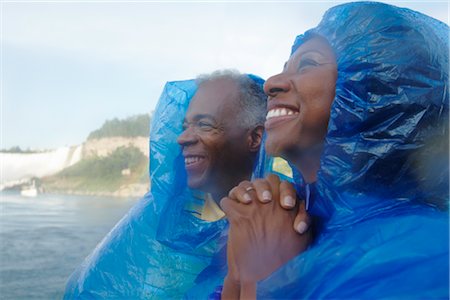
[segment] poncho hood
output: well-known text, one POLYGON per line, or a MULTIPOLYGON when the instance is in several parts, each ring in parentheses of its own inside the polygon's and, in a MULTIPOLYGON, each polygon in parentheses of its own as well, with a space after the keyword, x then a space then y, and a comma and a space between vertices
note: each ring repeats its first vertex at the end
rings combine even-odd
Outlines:
POLYGON ((448 26, 417 12, 380 3, 358 2, 332 7, 317 27, 297 37, 293 47, 293 52, 306 40, 316 34, 326 38, 337 56, 338 75, 336 90, 317 182, 311 186, 304 184, 299 173, 294 173, 300 194, 306 195, 305 190, 311 190, 310 213, 317 216, 320 221, 316 240, 308 250, 294 258, 258 285, 258 297, 266 299, 282 298, 325 299, 434 299, 449 298, 448 212, 442 212, 437 207, 444 209, 448 206, 448 68, 448 26))
MULTIPOLYGON (((183 132, 182 124, 190 102, 198 87, 195 80, 167 82, 152 117, 150 136, 150 161, 149 172, 151 183, 151 189, 128 213, 97 246, 78 269, 72 274, 67 284, 64 299, 106 298, 111 299, 179 299, 191 288, 204 269, 216 263, 212 256, 226 243, 227 227, 227 220, 223 219, 213 222, 204 221, 193 214, 188 204, 197 202, 201 192, 188 189, 183 156, 177 138, 183 132)), ((255 75, 247 74, 255 83, 262 87, 264 80, 255 75)), ((223 278, 222 273, 226 271, 221 264, 219 273, 213 286, 219 284, 223 278)))
MULTIPOLYGON (((449 59, 448 26, 434 19, 414 11, 374 2, 358 2, 337 6, 327 11, 318 26, 297 37, 292 48, 292 54, 305 41, 315 35, 319 35, 327 39, 336 54, 338 70, 336 90, 317 182, 314 187, 312 213, 324 219, 334 219, 339 226, 351 224, 372 215, 406 203, 423 203, 445 209, 448 205, 448 112, 449 100, 448 81, 449 59)), ((301 175, 297 174, 297 181, 302 185, 301 175)))

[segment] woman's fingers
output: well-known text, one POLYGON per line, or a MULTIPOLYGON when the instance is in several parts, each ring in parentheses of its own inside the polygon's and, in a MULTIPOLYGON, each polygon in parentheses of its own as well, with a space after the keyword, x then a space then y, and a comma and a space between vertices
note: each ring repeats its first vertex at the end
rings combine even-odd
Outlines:
POLYGON ((308 231, 309 228, 311 223, 311 220, 305 209, 305 202, 303 201, 302 200, 299 206, 298 212, 295 218, 293 226, 294 230, 300 234, 303 234, 308 231))
POLYGON ((236 201, 227 197, 223 197, 225 198, 222 198, 219 204, 219 205, 226 215, 228 216, 233 209, 233 203, 237 202, 236 201))
POLYGON ((233 200, 244 204, 248 204, 255 200, 256 195, 255 188, 253 187, 251 182, 247 181, 242 181, 239 185, 235 187, 229 192, 228 197, 233 200))
POLYGON ((273 199, 278 199, 279 197, 280 184, 280 180, 278 176, 273 174, 269 174, 266 178, 271 187, 272 195, 273 195, 273 199))
POLYGON ((256 191, 257 196, 259 201, 263 203, 267 203, 271 201, 273 196, 272 193, 272 189, 269 182, 265 179, 257 179, 253 181, 253 185, 256 191))
POLYGON ((296 201, 296 192, 293 185, 290 183, 286 181, 282 181, 280 184, 280 204, 283 208, 287 209, 291 209, 295 207, 296 201))
POLYGON ((273 174, 269 174, 267 178, 261 179, 257 179, 252 182, 248 181, 242 181, 239 185, 235 187, 229 192, 228 197, 233 200, 240 203, 247 204, 251 203, 253 201, 257 200, 263 203, 267 203, 278 197, 280 189, 282 188, 285 190, 285 194, 287 201, 288 201, 286 205, 281 205, 285 208, 291 208, 295 205, 295 190, 286 183, 282 183, 280 187, 280 181, 279 177, 273 174), (290 200, 289 196, 294 197, 293 205, 291 207, 288 205, 292 204, 292 200, 290 200))

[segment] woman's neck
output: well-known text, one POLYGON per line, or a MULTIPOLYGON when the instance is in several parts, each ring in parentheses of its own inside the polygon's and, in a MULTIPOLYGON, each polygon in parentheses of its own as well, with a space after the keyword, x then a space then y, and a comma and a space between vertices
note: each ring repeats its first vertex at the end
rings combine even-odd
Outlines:
POLYGON ((306 183, 314 183, 317 179, 317 173, 320 168, 320 159, 322 154, 323 148, 323 143, 306 150, 302 149, 303 150, 296 149, 285 154, 287 160, 296 167, 301 173, 306 183))

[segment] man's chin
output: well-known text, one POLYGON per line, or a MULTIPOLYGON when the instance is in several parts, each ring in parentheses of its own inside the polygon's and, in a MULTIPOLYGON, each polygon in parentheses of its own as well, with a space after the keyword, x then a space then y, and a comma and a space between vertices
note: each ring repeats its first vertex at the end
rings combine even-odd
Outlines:
POLYGON ((187 184, 189 188, 198 190, 205 191, 205 185, 206 181, 202 178, 200 178, 197 176, 188 176, 187 184))

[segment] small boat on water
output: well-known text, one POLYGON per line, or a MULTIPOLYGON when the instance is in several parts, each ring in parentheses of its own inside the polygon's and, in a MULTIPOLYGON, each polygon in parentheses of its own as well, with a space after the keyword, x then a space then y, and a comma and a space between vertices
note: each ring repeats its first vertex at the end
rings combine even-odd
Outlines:
POLYGON ((38 193, 38 190, 35 183, 35 180, 33 180, 31 185, 27 186, 23 186, 21 190, 21 196, 30 197, 36 197, 38 193))

